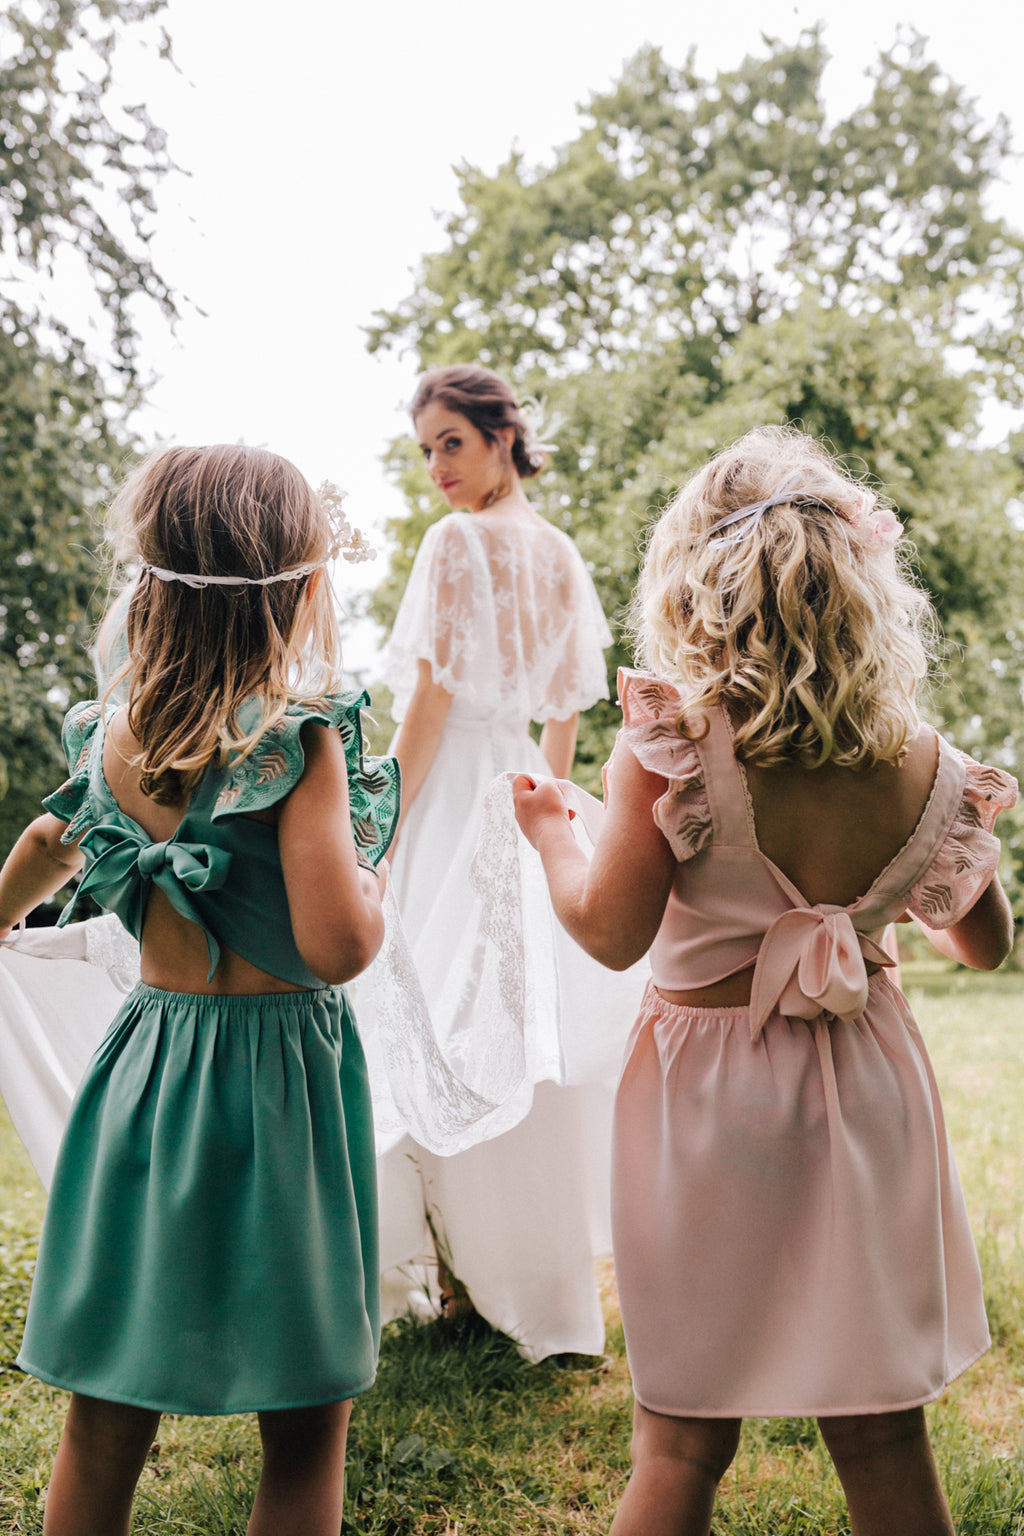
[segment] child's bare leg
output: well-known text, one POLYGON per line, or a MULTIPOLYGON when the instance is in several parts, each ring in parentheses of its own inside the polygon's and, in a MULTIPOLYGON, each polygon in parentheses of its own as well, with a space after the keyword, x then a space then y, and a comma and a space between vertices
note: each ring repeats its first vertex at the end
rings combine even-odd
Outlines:
POLYGON ((834 1462, 849 1505, 852 1536, 953 1536, 954 1528, 935 1465, 922 1408, 889 1413, 819 1419, 819 1427, 834 1462))
POLYGON ((741 1420, 678 1418, 654 1413, 635 1405, 632 1450, 633 1472, 611 1528, 612 1536, 708 1536, 718 1484, 736 1453, 741 1420))
POLYGON ((341 1528, 346 1440, 352 1404, 350 1400, 307 1408, 260 1413, 258 1417, 264 1455, 263 1468, 246 1536, 337 1536, 341 1528))
POLYGON ((134 1491, 159 1424, 159 1413, 77 1394, 72 1396, 50 1482, 44 1517, 44 1536, 128 1536, 134 1491))

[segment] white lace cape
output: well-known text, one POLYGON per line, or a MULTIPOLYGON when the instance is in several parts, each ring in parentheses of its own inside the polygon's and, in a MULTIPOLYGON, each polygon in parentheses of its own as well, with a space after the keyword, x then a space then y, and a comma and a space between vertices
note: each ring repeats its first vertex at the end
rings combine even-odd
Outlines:
POLYGON ((418 660, 430 661, 433 677, 470 711, 517 720, 564 719, 609 694, 603 650, 613 641, 589 574, 571 538, 532 513, 451 513, 429 528, 418 551, 384 657, 384 679, 394 693, 393 718, 403 719, 417 679, 418 660))

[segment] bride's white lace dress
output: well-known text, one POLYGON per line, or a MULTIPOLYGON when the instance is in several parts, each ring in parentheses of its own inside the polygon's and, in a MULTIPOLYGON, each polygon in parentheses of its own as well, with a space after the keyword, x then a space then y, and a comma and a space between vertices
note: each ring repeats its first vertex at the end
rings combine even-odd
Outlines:
POLYGON ((417 1288, 430 1286, 434 1237, 482 1316, 516 1338, 528 1359, 563 1352, 601 1353, 605 1331, 594 1272, 594 1256, 609 1252, 608 1191, 612 1089, 628 1027, 643 983, 640 975, 613 976, 585 957, 554 921, 539 861, 514 827, 508 772, 551 773, 529 731, 530 720, 565 719, 608 694, 603 650, 612 640, 589 575, 572 541, 533 512, 451 513, 429 530, 418 554, 387 651, 386 680, 395 692, 395 719, 403 719, 422 658, 454 698, 430 772, 404 821, 391 878, 440 1051, 458 1079, 496 1109, 462 1152, 440 1157, 407 1136, 379 1160, 385 1299, 397 1310, 417 1288))

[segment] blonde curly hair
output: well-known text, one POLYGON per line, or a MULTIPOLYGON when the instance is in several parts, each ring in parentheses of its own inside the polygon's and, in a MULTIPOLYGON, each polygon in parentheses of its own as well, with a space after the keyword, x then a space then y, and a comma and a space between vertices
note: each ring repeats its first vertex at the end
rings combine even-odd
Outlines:
POLYGON ((880 761, 900 762, 920 725, 915 695, 935 659, 936 621, 929 601, 911 577, 903 549, 892 542, 899 528, 889 510, 877 510, 874 492, 847 474, 823 446, 793 427, 758 428, 715 456, 672 500, 652 530, 629 620, 640 664, 682 686, 687 699, 677 729, 691 739, 701 730, 692 717, 721 702, 733 720, 738 757, 766 768, 794 763, 810 769, 828 763, 865 769, 880 761), (713 533, 717 521, 792 487, 792 493, 760 516, 713 533))

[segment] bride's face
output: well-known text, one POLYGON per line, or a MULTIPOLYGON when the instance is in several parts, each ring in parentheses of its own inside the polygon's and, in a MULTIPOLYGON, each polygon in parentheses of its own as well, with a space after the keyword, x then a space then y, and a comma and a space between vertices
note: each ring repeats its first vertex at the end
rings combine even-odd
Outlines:
POLYGON ((415 419, 414 425, 430 476, 452 508, 467 508, 478 512, 487 506, 508 476, 508 466, 498 443, 491 442, 465 417, 435 400, 428 403, 415 419))

